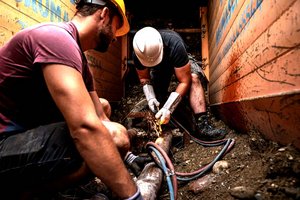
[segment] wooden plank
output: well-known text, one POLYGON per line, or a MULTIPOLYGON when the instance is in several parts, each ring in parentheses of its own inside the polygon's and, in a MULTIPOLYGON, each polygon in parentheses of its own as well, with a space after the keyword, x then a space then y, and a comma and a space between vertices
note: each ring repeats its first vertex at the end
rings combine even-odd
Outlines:
MULTIPOLYGON (((210 56, 213 61, 216 55, 216 52, 218 52, 220 47, 229 31, 232 26, 232 25, 237 17, 240 10, 244 4, 246 0, 239 1, 235 0, 229 1, 228 1, 228 3, 224 8, 221 19, 219 22, 218 26, 214 27, 216 28, 212 30, 212 35, 214 36, 210 38, 209 44, 211 44, 209 50, 211 52, 210 56)), ((249 6, 250 11, 248 12, 251 12, 251 7, 249 6)), ((250 5, 252 4, 247 4, 250 5)))
POLYGON ((108 52, 103 53, 92 50, 86 51, 85 54, 86 56, 90 67, 104 70, 113 74, 120 72, 121 66, 121 58, 120 52, 115 52, 117 51, 112 52, 112 48, 111 47, 108 51, 108 52))
POLYGON ((70 1, 65 1, 63 4, 63 1, 57 0, 49 0, 45 1, 33 0, 22 0, 18 1, 14 0, 0 0, 1 1, 14 8, 20 12, 26 14, 29 18, 33 18, 35 20, 39 22, 49 21, 54 22, 69 21, 72 16, 74 15, 75 7, 70 1))
POLYGON ((123 40, 122 38, 118 38, 117 42, 113 43, 109 48, 107 52, 103 53, 92 50, 85 52, 88 62, 90 68, 93 75, 95 81, 95 85, 97 93, 100 97, 107 99, 109 101, 120 101, 124 94, 124 84, 122 78, 122 56, 121 58, 122 52, 122 48, 120 48, 121 44, 122 44, 123 40))
POLYGON ((104 90, 98 89, 96 89, 96 91, 99 96, 99 97, 104 98, 110 102, 119 102, 122 97, 122 96, 119 95, 122 94, 123 91, 115 92, 117 91, 112 91, 108 89, 104 90))
POLYGON ((128 52, 130 52, 128 44, 128 38, 126 37, 121 37, 121 42, 120 40, 121 48, 121 79, 125 81, 125 77, 129 69, 129 68, 127 64, 128 56, 129 58, 128 52))
POLYGON ((286 53, 282 56, 271 61, 267 63, 261 67, 255 69, 244 76, 241 76, 240 72, 236 71, 233 79, 230 78, 229 84, 225 83, 218 83, 223 86, 220 90, 210 93, 210 105, 221 103, 225 103, 232 102, 249 100, 259 98, 265 98, 273 96, 283 96, 289 94, 296 93, 300 94, 300 70, 299 66, 300 60, 300 44, 295 49, 286 53))
POLYGON ((216 105, 211 107, 211 110, 229 126, 242 133, 248 134, 251 131, 255 130, 263 134, 266 139, 269 139, 283 145, 292 145, 300 149, 300 139, 299 135, 300 125, 300 120, 299 116, 300 110, 300 93, 294 94, 264 98, 258 98, 249 100, 216 105))
MULTIPOLYGON (((300 33, 298 30, 300 26, 300 10, 299 12, 300 1, 297 1, 273 24, 239 57, 234 56, 234 61, 232 64, 227 59, 223 59, 220 66, 226 66, 230 64, 230 67, 220 67, 216 69, 214 73, 219 74, 218 79, 211 79, 210 86, 210 95, 213 102, 217 102, 221 100, 221 98, 215 99, 214 94, 226 88, 230 92, 229 86, 236 82, 242 86, 238 89, 240 93, 247 93, 250 88, 243 88, 241 83, 245 78, 246 82, 252 82, 253 78, 248 77, 250 74, 262 70, 259 68, 264 68, 271 64, 272 70, 271 76, 273 74, 275 81, 278 72, 285 74, 288 72, 296 76, 298 70, 297 64, 285 54, 290 54, 290 51, 297 53, 297 48, 299 48, 300 42, 300 33), (282 66, 276 64, 277 61, 282 63, 282 66), (226 72, 222 68, 227 68, 226 72)), ((289 76, 282 79, 283 80, 287 80, 293 84, 298 80, 290 79, 289 76)), ((274 92, 276 92, 275 88, 271 87, 274 92)), ((277 77, 282 77, 279 73, 277 77)), ((264 89, 261 93, 265 93, 264 89)), ((246 85, 251 88, 249 84, 246 85)), ((258 95, 257 93, 252 95, 258 95)), ((253 80, 260 81, 256 79, 253 80)))
MULTIPOLYGON (((12 37, 13 33, 14 32, 9 31, 5 28, 0 25, 0 47, 4 45, 4 43, 12 37)), ((0 24, 2 24, 1 22, 3 21, 0 19, 0 24)))
POLYGON ((76 6, 74 0, 66 0, 68 1, 64 0, 59 0, 61 5, 64 5, 65 10, 70 10, 70 13, 73 15, 69 15, 70 20, 71 19, 77 10, 76 11, 76 6))
POLYGON ((249 5, 245 4, 241 10, 239 16, 223 43, 214 61, 210 60, 211 64, 210 72, 211 74, 211 83, 213 83, 221 74, 225 72, 228 68, 243 52, 247 50, 252 43, 254 43, 257 38, 268 29, 270 25, 274 23, 296 0, 279 1, 269 0, 264 0, 258 8, 254 9, 253 6, 249 6, 255 10, 248 14, 247 12, 249 5), (222 70, 217 73, 214 73, 214 70, 217 69, 222 70))
POLYGON ((223 13, 225 8, 230 7, 227 5, 231 5, 232 0, 216 0, 216 7, 213 7, 211 11, 210 9, 210 16, 212 11, 213 12, 211 18, 209 18, 209 28, 208 30, 210 34, 208 37, 209 39, 209 44, 211 44, 211 41, 216 32, 217 27, 221 22, 223 16, 224 19, 223 13))
POLYGON ((23 19, 27 16, 17 10, 6 4, 0 1, 0 25, 1 29, 0 36, 1 34, 0 42, 1 46, 16 33, 25 27, 29 25, 32 25, 37 23, 39 23, 31 18, 27 18, 26 24, 23 19))
POLYGON ((11 0, 0 0, 0 46, 1 46, 14 35, 14 34, 23 29, 41 22, 51 21, 55 22, 56 21, 62 21, 62 19, 69 20, 69 16, 74 14, 74 11, 69 8, 75 5, 68 3, 64 4, 58 0, 46 1, 47 5, 51 8, 48 12, 47 7, 43 6, 39 7, 41 4, 36 1, 31 1, 27 0, 23 1, 18 1, 18 2, 11 0), (57 17, 57 13, 61 13, 61 17, 57 17))
POLYGON ((200 33, 201 31, 201 29, 197 28, 186 28, 182 29, 174 29, 175 32, 180 33, 200 33))
POLYGON ((208 80, 209 80, 209 59, 208 44, 208 40, 207 17, 207 7, 202 7, 200 8, 201 20, 201 27, 204 28, 205 32, 201 34, 201 50, 202 64, 203 64, 205 68, 204 67, 204 72, 208 80))
MULTIPOLYGON (((94 78, 94 79, 98 81, 98 82, 102 81, 100 82, 106 82, 106 84, 116 85, 115 86, 115 87, 112 86, 109 88, 114 89, 119 87, 120 80, 121 81, 120 77, 120 73, 119 71, 118 75, 112 73, 108 73, 108 72, 102 69, 94 71, 93 70, 94 78)), ((97 85, 97 82, 96 83, 97 85)))
POLYGON ((220 11, 225 4, 226 0, 210 0, 212 1, 208 1, 208 21, 209 25, 208 29, 209 33, 218 22, 219 21, 221 16, 221 12, 220 11))
MULTIPOLYGON (((222 58, 222 54, 226 54, 227 53, 231 46, 239 36, 239 35, 249 22, 253 15, 258 19, 261 15, 262 9, 260 8, 263 1, 261 0, 254 0, 256 1, 249 0, 245 0, 247 1, 243 2, 242 7, 238 12, 238 16, 234 15, 234 20, 229 22, 231 22, 229 27, 228 23, 219 30, 229 30, 229 32, 223 33, 218 34, 218 38, 223 38, 222 42, 218 47, 216 43, 210 43, 211 47, 215 47, 217 48, 210 48, 211 58, 211 73, 213 72, 216 67, 216 63, 218 64, 222 58)), ((259 23, 254 25, 258 26, 257 25, 265 27, 265 25, 262 25, 261 21, 260 21, 256 23, 259 23)), ((236 13, 236 8, 232 11, 236 13)), ((268 2, 264 4, 271 3, 269 2, 268 2)), ((242 6, 240 5, 240 3, 238 7, 242 6)))
POLYGON ((117 84, 111 80, 109 81, 97 80, 96 78, 95 83, 96 85, 97 83, 97 90, 101 91, 105 91, 107 93, 113 93, 118 95, 119 96, 120 96, 119 92, 122 91, 122 87, 119 86, 123 84, 122 83, 120 80, 118 84, 117 84))

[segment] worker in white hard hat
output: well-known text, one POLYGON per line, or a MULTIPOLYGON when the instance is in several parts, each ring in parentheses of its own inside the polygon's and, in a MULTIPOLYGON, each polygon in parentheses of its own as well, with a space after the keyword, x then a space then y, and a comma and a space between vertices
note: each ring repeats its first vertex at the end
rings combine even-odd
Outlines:
POLYGON ((97 177, 120 199, 143 199, 139 190, 132 178, 124 163, 124 158, 130 147, 130 143, 126 128, 122 125, 109 119, 110 107, 107 100, 99 98, 96 92, 91 71, 90 71, 84 52, 90 49, 105 52, 116 37, 125 35, 129 30, 129 25, 125 13, 125 6, 123 0, 77 0, 76 5, 77 10, 71 21, 56 23, 45 23, 26 28, 14 35, 0 50, 0 170, 0 186, 2 199, 19 199, 24 193, 28 199, 37 199, 35 195, 46 194, 50 195, 67 187, 76 185, 84 181, 93 180, 97 177))
POLYGON ((163 124, 167 124, 178 105, 181 101, 183 97, 189 97, 189 103, 194 115, 192 120, 196 121, 193 135, 204 140, 214 140, 224 138, 226 134, 225 130, 214 128, 208 122, 204 90, 201 84, 199 75, 202 71, 199 65, 194 62, 187 52, 185 43, 179 34, 172 30, 158 30, 152 27, 144 27, 136 32, 133 39, 133 60, 140 81, 143 86, 143 91, 148 102, 148 105, 151 110, 156 113, 155 116, 163 124), (169 94, 168 90, 171 82, 171 79, 174 74, 178 82, 176 89, 169 94))

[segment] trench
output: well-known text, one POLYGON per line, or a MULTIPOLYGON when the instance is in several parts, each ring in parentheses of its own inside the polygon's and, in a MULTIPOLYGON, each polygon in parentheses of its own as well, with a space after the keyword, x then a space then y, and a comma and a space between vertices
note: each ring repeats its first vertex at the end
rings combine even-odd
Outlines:
POLYGON ((125 116, 125 124, 130 130, 134 129, 131 135, 133 145, 135 148, 135 154, 147 153, 152 156, 152 161, 145 165, 140 175, 136 177, 136 182, 140 190, 142 195, 145 200, 156 200, 162 188, 162 186, 167 187, 171 200, 177 200, 178 184, 179 181, 185 182, 189 182, 203 176, 213 168, 214 164, 218 161, 227 153, 232 149, 235 142, 233 139, 226 139, 214 141, 202 141, 192 136, 189 130, 181 124, 187 125, 192 123, 194 123, 187 118, 182 114, 185 113, 190 114, 188 110, 183 110, 184 107, 178 108, 181 114, 178 118, 172 117, 170 121, 170 125, 162 128, 160 132, 156 131, 153 114, 151 111, 147 111, 147 100, 142 100, 134 106, 134 108, 125 116), (213 160, 202 167, 191 172, 181 172, 175 171, 172 159, 169 157, 170 153, 170 150, 174 144, 179 144, 187 147, 192 139, 194 141, 200 145, 209 147, 214 146, 223 146, 223 147, 213 160), (135 127, 143 127, 145 131, 143 136, 138 134, 139 133, 139 129, 135 127), (179 129, 181 129, 181 134, 174 133, 179 129), (138 136, 141 140, 137 140, 138 136))

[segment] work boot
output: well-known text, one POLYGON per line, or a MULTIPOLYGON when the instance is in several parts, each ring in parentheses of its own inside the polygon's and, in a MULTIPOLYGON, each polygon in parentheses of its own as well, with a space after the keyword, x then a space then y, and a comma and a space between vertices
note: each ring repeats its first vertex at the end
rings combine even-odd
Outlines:
POLYGON ((208 116, 207 115, 203 115, 197 119, 196 126, 196 135, 195 135, 198 139, 207 141, 211 141, 223 139, 226 135, 226 131, 223 129, 218 129, 209 124, 208 116))

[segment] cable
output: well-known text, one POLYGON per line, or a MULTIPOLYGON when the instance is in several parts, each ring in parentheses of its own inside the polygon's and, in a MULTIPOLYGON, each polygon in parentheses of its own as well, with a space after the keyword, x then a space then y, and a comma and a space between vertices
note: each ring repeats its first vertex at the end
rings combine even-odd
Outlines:
MULTIPOLYGON (((148 142, 146 145, 147 148, 151 148, 150 147, 157 149, 161 154, 165 160, 166 163, 169 169, 170 175, 172 175, 172 181, 174 190, 175 198, 176 200, 177 198, 177 194, 178 186, 177 188, 178 183, 177 185, 177 180, 174 167, 166 152, 157 144, 153 142, 148 142)), ((163 167, 161 166, 156 162, 161 169, 163 167)), ((153 155, 151 154, 150 154, 151 156, 153 155)))
MULTIPOLYGON (((158 150, 152 146, 149 146, 149 149, 153 151, 156 155, 158 159, 160 162, 161 169, 162 169, 166 176, 168 186, 170 194, 170 200, 175 200, 177 197, 176 193, 174 193, 174 189, 173 184, 170 177, 171 176, 173 175, 171 171, 171 173, 168 172, 170 171, 166 166, 164 158, 158 150)), ((152 155, 151 153, 150 155, 152 155)))
POLYGON ((228 140, 223 148, 220 152, 214 159, 214 160, 204 167, 203 167, 200 169, 193 172, 189 173, 176 172, 177 178, 178 180, 183 181, 190 181, 195 179, 199 177, 205 173, 212 168, 215 163, 226 153, 227 149, 229 146, 231 142, 231 139, 228 139, 228 140), (190 177, 178 177, 180 176, 192 176, 190 177))
POLYGON ((177 198, 177 192, 178 188, 177 184, 177 180, 182 181, 190 181, 195 179, 201 176, 213 167, 213 165, 227 153, 230 151, 235 143, 235 140, 230 138, 226 139, 211 141, 204 141, 194 137, 175 119, 171 116, 171 123, 176 126, 177 125, 181 127, 185 132, 191 136, 192 140, 201 145, 205 147, 211 147, 223 145, 225 146, 222 149, 214 159, 210 163, 203 167, 199 169, 192 172, 176 172, 172 163, 168 155, 160 146, 153 142, 148 142, 145 147, 149 149, 149 153, 155 162, 163 171, 166 175, 167 182, 170 193, 171 200, 174 198, 176 200, 177 198), (153 152, 156 154, 157 158, 155 158, 151 152, 153 152), (171 181, 170 176, 173 176, 171 181), (158 163, 157 159, 160 161, 158 163))

